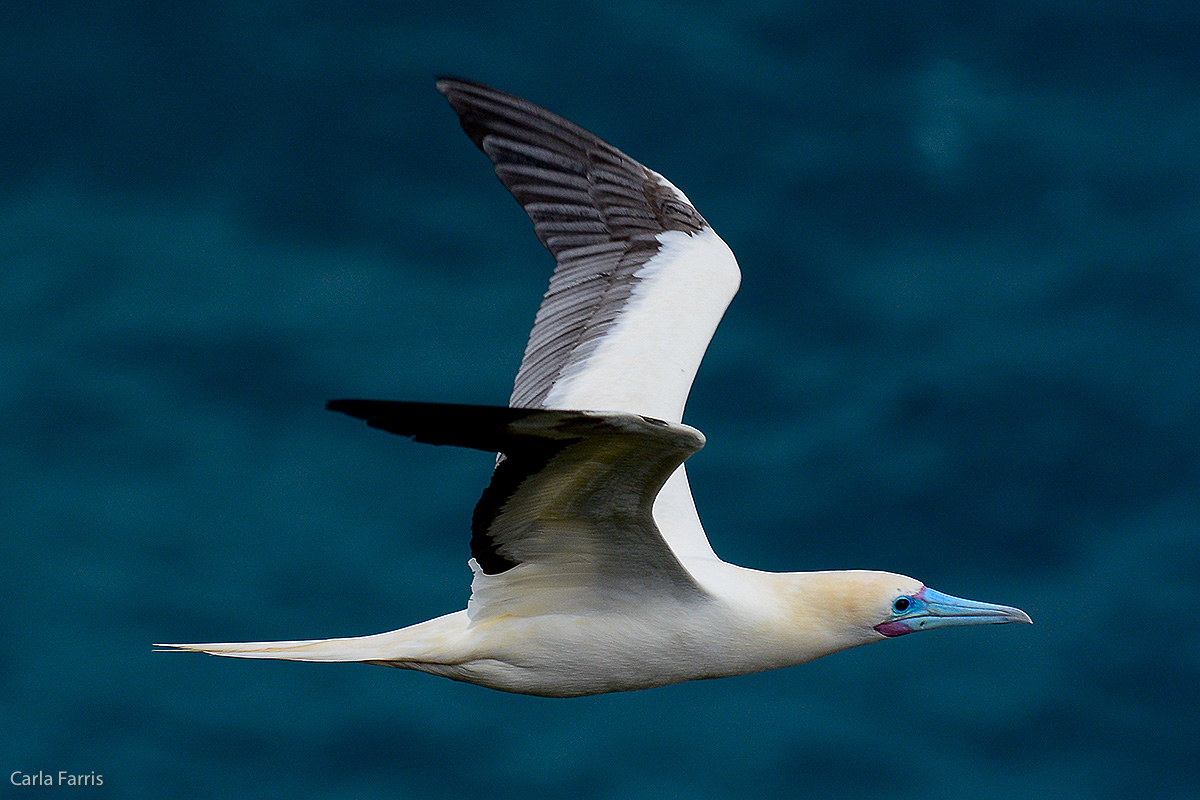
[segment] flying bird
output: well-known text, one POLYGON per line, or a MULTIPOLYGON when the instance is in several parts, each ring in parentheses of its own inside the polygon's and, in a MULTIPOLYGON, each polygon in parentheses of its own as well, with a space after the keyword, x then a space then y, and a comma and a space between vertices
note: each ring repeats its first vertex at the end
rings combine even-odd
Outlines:
POLYGON ((527 343, 508 407, 334 399, 326 407, 419 442, 467 447, 498 453, 496 467, 471 519, 471 595, 466 609, 390 632, 356 638, 240 643, 174 644, 161 647, 235 657, 323 662, 362 662, 423 671, 510 692, 562 697, 639 689, 795 665, 853 647, 937 627, 1032 621, 1020 609, 952 597, 903 575, 867 570, 772 573, 732 565, 715 556, 697 515, 683 463, 706 443, 701 432, 682 423, 685 401, 706 348, 741 279, 734 255, 683 193, 670 182, 584 129, 525 100, 470 81, 445 77, 437 82, 468 136, 491 160, 501 182, 522 206, 557 263, 527 343))

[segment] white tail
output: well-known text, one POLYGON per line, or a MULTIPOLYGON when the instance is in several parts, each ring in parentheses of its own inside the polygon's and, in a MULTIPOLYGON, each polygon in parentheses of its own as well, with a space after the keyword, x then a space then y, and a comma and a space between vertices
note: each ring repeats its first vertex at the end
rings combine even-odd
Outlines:
POLYGON ((360 637, 302 640, 230 643, 154 644, 159 651, 203 652, 212 655, 243 658, 289 660, 311 662, 363 662, 368 661, 411 662, 439 662, 444 658, 449 639, 466 625, 466 611, 460 611, 402 629, 360 637))

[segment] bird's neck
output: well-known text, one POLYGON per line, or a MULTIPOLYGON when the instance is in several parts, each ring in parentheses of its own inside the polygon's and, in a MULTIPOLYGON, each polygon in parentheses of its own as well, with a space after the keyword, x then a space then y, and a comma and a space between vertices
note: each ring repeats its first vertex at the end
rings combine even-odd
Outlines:
POLYGON ((880 584, 899 576, 867 571, 825 571, 827 572, 753 573, 753 581, 759 588, 757 601, 747 608, 747 613, 756 619, 751 636, 761 637, 778 654, 780 666, 802 663, 843 650, 885 639, 875 629, 880 584))

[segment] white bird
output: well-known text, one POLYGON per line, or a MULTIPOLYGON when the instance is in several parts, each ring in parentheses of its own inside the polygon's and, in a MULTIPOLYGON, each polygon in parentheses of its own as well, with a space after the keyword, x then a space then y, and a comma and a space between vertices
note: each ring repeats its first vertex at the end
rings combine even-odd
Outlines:
POLYGON ((533 220, 535 233, 557 260, 518 372, 508 408, 338 399, 327 407, 365 420, 372 426, 421 441, 500 452, 492 479, 475 508, 471 529, 471 596, 466 609, 394 631, 364 637, 295 641, 161 645, 225 656, 322 662, 363 662, 417 670, 511 692, 562 697, 632 690, 795 665, 852 647, 941 626, 1031 621, 1020 609, 950 597, 902 575, 866 570, 772 573, 735 566, 714 555, 697 515, 682 463, 706 441, 700 432, 682 423, 685 401, 707 344, 741 280, 735 257, 682 192, 667 180, 573 123, 519 98, 468 81, 446 78, 437 82, 471 139, 494 161, 496 174, 533 220))

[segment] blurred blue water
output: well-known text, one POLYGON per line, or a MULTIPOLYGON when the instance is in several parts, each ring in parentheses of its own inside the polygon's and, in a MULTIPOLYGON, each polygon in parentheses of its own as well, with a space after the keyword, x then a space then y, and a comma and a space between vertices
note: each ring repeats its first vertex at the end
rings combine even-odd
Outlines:
POLYGON ((165 4, 57 2, 0 9, 0 308, 0 521, 3 525, 0 768, 101 774, 112 796, 569 797, 1190 797, 1200 792, 1197 603, 1200 437, 1200 69, 1192 36, 1200 17, 1193 5, 712 3, 441 4, 230 3, 188 9, 165 4), (461 607, 467 595, 467 520, 491 467, 487 455, 408 444, 321 411, 325 398, 351 396, 503 403, 552 263, 431 85, 436 73, 460 74, 522 94, 593 129, 681 186, 739 255, 745 281, 703 365, 687 414, 710 443, 689 465, 702 516, 722 557, 765 569, 882 568, 911 574, 945 591, 1025 607, 1037 624, 916 636, 775 673, 569 702, 517 697, 415 674, 356 665, 261 663, 150 653, 149 642, 320 637, 378 632, 461 607))

